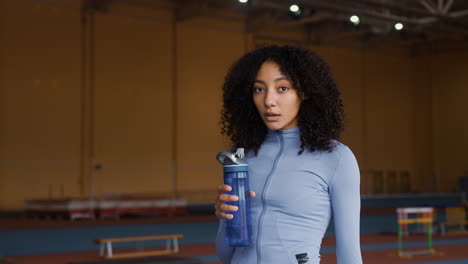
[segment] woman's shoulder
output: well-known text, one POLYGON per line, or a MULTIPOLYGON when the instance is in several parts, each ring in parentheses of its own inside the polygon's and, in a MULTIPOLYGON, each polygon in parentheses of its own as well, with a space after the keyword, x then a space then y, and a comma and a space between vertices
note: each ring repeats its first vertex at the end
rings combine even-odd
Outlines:
POLYGON ((336 152, 336 157, 337 155, 336 161, 337 161, 335 165, 336 165, 337 170, 339 168, 347 170, 358 168, 357 160, 352 150, 346 145, 340 142, 334 140, 333 145, 334 143, 334 148, 333 152, 336 152))
POLYGON ((327 160, 331 167, 337 167, 340 163, 345 162, 352 160, 355 160, 355 156, 353 152, 348 146, 341 142, 336 140, 332 140, 331 143, 331 150, 327 150, 321 151, 320 155, 323 161, 327 160))
POLYGON ((332 150, 336 155, 340 156, 340 157, 344 155, 346 156, 350 155, 354 156, 353 152, 352 151, 348 146, 341 142, 336 140, 332 140, 331 142, 332 150))

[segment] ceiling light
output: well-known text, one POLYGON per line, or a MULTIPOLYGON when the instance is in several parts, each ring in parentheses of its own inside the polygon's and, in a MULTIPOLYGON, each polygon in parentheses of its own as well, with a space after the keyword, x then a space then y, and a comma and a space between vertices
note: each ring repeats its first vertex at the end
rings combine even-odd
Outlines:
POLYGON ((399 31, 403 29, 403 27, 404 27, 402 23, 396 23, 394 27, 395 27, 395 29, 399 31))
POLYGON ((350 17, 351 24, 352 22, 354 25, 358 25, 360 22, 360 18, 356 15, 354 15, 350 17))
POLYGON ((290 11, 296 14, 300 14, 301 11, 298 5, 294 4, 290 6, 290 11))
POLYGON ((239 0, 240 3, 247 3, 249 1, 247 0, 239 0))

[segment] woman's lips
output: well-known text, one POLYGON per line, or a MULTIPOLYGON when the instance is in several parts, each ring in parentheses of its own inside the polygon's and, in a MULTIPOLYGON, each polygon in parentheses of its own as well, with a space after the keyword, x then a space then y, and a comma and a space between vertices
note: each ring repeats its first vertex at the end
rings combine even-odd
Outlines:
POLYGON ((277 121, 280 117, 280 115, 278 114, 264 114, 265 120, 270 122, 277 121))

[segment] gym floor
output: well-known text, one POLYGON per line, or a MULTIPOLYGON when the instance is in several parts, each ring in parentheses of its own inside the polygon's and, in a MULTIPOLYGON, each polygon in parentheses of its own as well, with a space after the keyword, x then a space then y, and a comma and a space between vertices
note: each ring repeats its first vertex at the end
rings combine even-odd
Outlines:
MULTIPOLYGON (((178 233, 184 234, 184 238, 180 240, 180 252, 173 257, 189 257, 201 263, 208 264, 220 263, 217 258, 213 241, 216 233, 217 221, 212 215, 192 215, 190 216, 139 218, 105 219, 71 221, 52 219, 29 219, 22 217, 0 219, 0 255, 4 255, 7 263, 20 264, 46 264, 97 263, 142 264, 165 263, 148 258, 144 259, 113 262, 105 261, 99 257, 98 246, 93 241, 98 238, 118 236, 127 236, 178 233)), ((437 233, 433 235, 433 242, 435 253, 431 255, 416 255, 409 258, 397 257, 397 236, 395 232, 382 232, 374 233, 365 231, 361 236, 361 245, 364 263, 397 264, 401 263, 424 264, 457 264, 468 263, 468 234, 464 233, 450 234, 443 236, 437 233)), ((333 235, 327 233, 322 245, 322 259, 321 263, 332 264, 336 263, 335 252, 335 243, 333 235)), ((362 220, 363 225, 372 222, 376 225, 381 225, 380 230, 393 229, 395 219, 394 215, 380 215, 378 219, 363 215, 362 220)), ((427 245, 426 235, 417 235, 413 234, 404 238, 404 250, 413 251, 423 248, 427 245)), ((135 250, 135 243, 115 245, 116 250, 135 250)), ((150 248, 160 246, 149 241, 144 248, 150 248)))

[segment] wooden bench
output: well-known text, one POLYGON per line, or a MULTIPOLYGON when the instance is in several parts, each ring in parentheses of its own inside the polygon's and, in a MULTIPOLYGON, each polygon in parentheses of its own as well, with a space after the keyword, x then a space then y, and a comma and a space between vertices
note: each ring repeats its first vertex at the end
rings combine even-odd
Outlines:
POLYGON ((140 236, 131 237, 109 238, 98 239, 94 241, 100 245, 100 256, 110 259, 131 258, 135 257, 158 256, 171 254, 179 252, 179 248, 178 239, 183 238, 183 234, 171 234, 167 235, 140 236), (143 251, 143 250, 135 252, 113 253, 112 247, 112 243, 124 242, 141 241, 148 241, 151 240, 166 240, 166 249, 157 250, 143 251))
POLYGON ((446 217, 446 221, 442 222, 439 222, 440 229, 441 233, 441 235, 445 235, 449 232, 448 227, 452 226, 453 227, 457 227, 459 228, 450 232, 456 231, 453 233, 462 233, 466 232, 465 225, 468 225, 468 221, 466 218, 466 213, 465 208, 461 207, 447 207, 445 210, 446 217))

